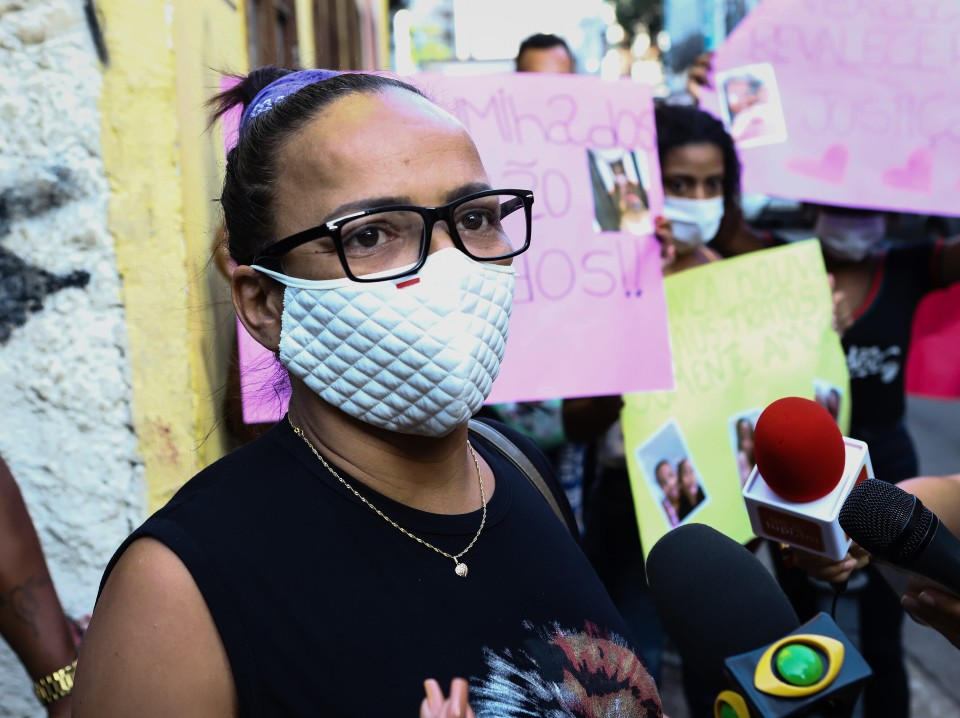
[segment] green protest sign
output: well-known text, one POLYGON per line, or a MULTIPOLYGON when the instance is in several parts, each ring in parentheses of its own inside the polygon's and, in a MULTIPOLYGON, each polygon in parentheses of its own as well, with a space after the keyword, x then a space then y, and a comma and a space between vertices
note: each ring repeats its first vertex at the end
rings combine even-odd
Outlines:
POLYGON ((687 522, 706 523, 742 543, 754 537, 740 491, 753 466, 753 427, 762 409, 783 396, 801 396, 822 402, 846 431, 850 415, 847 368, 839 337, 832 328, 832 297, 818 242, 810 240, 730 259, 671 276, 665 282, 676 382, 676 390, 626 395, 621 416, 628 467, 644 553, 672 527, 687 522))

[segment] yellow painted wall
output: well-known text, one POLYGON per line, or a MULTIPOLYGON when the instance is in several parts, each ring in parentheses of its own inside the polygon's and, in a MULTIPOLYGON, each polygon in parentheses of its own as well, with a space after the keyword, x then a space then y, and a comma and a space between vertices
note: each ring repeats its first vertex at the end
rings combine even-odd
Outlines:
POLYGON ((134 424, 144 462, 150 508, 154 508, 198 468, 198 456, 190 449, 195 446, 193 381, 191 374, 189 319, 186 309, 186 250, 183 237, 183 208, 179 182, 180 174, 171 27, 164 0, 141 0, 135 4, 123 0, 102 0, 98 5, 106 20, 103 24, 111 63, 105 68, 101 103, 103 156, 110 186, 109 223, 122 282, 132 372, 134 424))
POLYGON ((296 0, 297 31, 300 61, 301 68, 312 68, 316 66, 316 61, 314 24, 312 16, 312 9, 313 3, 309 0, 296 0))
POLYGON ((150 511, 162 505, 184 481, 223 453, 227 444, 224 429, 214 425, 227 358, 224 348, 232 329, 224 281, 206 266, 214 222, 222 162, 222 144, 217 130, 206 132, 203 103, 216 89, 216 67, 246 70, 246 50, 241 1, 236 8, 221 0, 140 0, 102 0, 98 4, 110 54, 101 99, 103 156, 110 185, 109 223, 121 276, 132 371, 134 424, 144 462, 150 511))
POLYGON ((180 187, 183 209, 189 307, 189 329, 191 341, 191 361, 195 407, 194 443, 198 446, 198 464, 204 466, 216 460, 230 449, 225 428, 218 423, 230 351, 235 339, 235 314, 230 300, 227 280, 210 260, 216 228, 220 221, 220 205, 212 200, 220 197, 224 160, 222 134, 218 124, 208 129, 209 111, 204 105, 218 90, 222 72, 245 73, 248 68, 243 2, 228 3, 223 0, 173 0, 173 46, 175 61, 180 187))
MULTIPOLYGON (((220 219, 218 199, 223 173, 223 145, 219 124, 208 129, 206 102, 218 89, 221 71, 244 73, 248 68, 244 0, 100 0, 109 55, 101 100, 103 156, 110 185, 109 223, 122 282, 132 370, 134 423, 144 461, 149 510, 159 509, 190 476, 227 452, 230 444, 225 427, 219 421, 227 368, 235 336, 235 319, 226 282, 210 259, 215 231, 220 219)), ((301 65, 314 65, 314 24, 310 0, 296 0, 301 65)), ((386 0, 368 0, 385 14, 386 0)))

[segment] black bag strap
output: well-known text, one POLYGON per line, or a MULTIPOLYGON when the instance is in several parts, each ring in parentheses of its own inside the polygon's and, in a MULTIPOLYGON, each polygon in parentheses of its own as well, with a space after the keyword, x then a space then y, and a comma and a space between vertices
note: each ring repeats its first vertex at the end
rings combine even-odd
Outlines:
POLYGON ((538 491, 544 498, 563 525, 567 527, 567 522, 561 509, 553 493, 548 486, 541 473, 523 451, 499 431, 486 423, 471 419, 468 426, 469 430, 485 439, 505 457, 513 463, 538 491))

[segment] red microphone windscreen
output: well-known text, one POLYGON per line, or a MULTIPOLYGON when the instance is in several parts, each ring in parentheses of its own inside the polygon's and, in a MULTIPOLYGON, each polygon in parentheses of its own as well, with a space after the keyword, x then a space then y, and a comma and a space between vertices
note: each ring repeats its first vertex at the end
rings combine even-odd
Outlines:
POLYGON ((816 500, 828 494, 836 487, 843 475, 845 460, 845 447, 842 435, 835 421, 827 411, 815 401, 799 397, 786 397, 771 403, 760 415, 755 426, 754 441, 755 459, 758 471, 771 489, 782 498, 795 503, 804 503, 816 500))

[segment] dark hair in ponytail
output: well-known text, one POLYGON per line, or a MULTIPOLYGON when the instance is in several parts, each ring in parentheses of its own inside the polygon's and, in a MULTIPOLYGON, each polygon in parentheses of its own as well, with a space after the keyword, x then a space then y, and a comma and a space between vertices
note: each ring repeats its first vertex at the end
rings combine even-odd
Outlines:
MULTIPOLYGON (((239 264, 251 264, 263 248, 278 239, 275 235, 275 209, 280 149, 299 131, 336 100, 353 95, 381 93, 391 89, 401 89, 423 97, 418 89, 406 83, 386 76, 357 73, 345 73, 306 86, 285 98, 270 109, 249 120, 236 145, 228 154, 221 201, 227 233, 227 244, 231 258, 239 264)), ((207 104, 213 108, 211 123, 236 106, 247 107, 261 90, 293 71, 271 66, 257 68, 232 87, 214 96, 207 104)))

